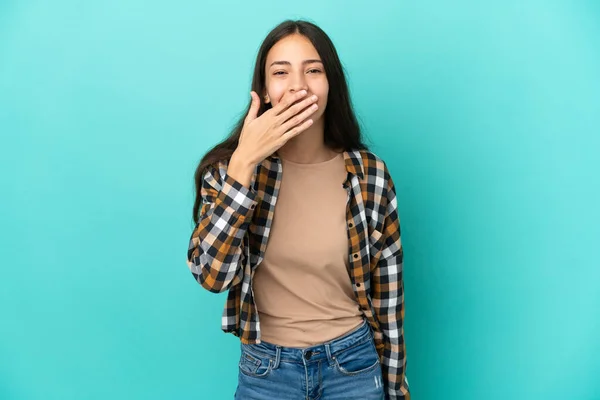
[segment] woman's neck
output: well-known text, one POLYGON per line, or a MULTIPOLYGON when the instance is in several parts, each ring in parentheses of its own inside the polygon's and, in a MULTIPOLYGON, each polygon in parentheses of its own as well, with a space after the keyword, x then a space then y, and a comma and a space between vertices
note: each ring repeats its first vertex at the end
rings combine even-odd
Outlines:
POLYGON ((297 136, 291 139, 276 152, 282 158, 289 161, 302 164, 309 164, 327 161, 333 158, 338 153, 325 145, 324 140, 324 125, 322 121, 319 121, 308 129, 302 132, 297 136))

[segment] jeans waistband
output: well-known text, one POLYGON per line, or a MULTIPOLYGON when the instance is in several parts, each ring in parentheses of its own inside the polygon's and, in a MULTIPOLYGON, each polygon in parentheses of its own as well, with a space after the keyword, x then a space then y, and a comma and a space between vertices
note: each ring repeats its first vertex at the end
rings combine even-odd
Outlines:
POLYGON ((369 340, 373 340, 372 331, 370 326, 365 319, 363 322, 356 328, 340 337, 324 343, 304 348, 297 348, 281 346, 269 343, 264 341, 258 344, 242 345, 242 349, 255 354, 272 358, 276 368, 280 361, 304 364, 315 362, 326 359, 331 360, 337 353, 369 340))

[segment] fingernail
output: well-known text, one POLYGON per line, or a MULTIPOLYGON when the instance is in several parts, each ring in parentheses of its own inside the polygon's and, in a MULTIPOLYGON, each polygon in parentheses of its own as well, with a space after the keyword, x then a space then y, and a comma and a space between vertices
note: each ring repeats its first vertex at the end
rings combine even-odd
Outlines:
POLYGON ((307 94, 306 90, 301 90, 300 93, 302 95, 306 95, 307 94))
POLYGON ((314 94, 311 98, 311 100, 315 101, 316 99, 317 101, 317 96, 315 95, 314 94))

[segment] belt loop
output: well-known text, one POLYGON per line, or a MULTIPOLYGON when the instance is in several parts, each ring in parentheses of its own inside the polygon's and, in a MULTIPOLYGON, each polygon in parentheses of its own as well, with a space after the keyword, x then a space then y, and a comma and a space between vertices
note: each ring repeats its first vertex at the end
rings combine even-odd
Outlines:
POLYGON ((273 369, 277 369, 279 367, 281 356, 281 347, 280 345, 276 345, 276 353, 275 360, 274 364, 273 369))
POLYGON ((329 342, 324 344, 326 352, 329 365, 333 366, 335 364, 335 360, 331 352, 330 346, 329 342))

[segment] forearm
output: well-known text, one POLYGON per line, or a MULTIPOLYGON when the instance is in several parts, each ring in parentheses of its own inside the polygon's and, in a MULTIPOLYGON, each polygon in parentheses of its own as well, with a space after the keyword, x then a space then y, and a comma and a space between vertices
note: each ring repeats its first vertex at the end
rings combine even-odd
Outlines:
POLYGON ((228 289, 238 281, 237 277, 241 276, 241 268, 240 261, 243 249, 243 239, 246 233, 257 203, 256 194, 244 186, 231 176, 226 175, 220 191, 216 193, 214 201, 203 206, 200 218, 190 239, 188 250, 188 266, 199 284, 211 292, 222 292, 228 289))

